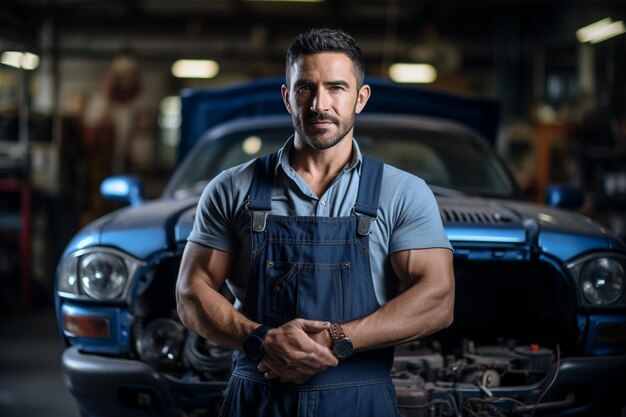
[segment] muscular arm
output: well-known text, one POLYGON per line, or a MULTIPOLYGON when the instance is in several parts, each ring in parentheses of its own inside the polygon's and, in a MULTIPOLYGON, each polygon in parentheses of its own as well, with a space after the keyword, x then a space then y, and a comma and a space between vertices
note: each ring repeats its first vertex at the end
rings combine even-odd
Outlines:
POLYGON ((232 255, 226 252, 189 242, 184 251, 176 288, 177 312, 183 324, 193 331, 207 339, 227 348, 240 349, 246 336, 259 325, 253 321, 248 319, 234 308, 230 302, 218 292, 224 282, 233 262, 232 255))
MULTIPOLYGON (((260 324, 247 318, 233 307, 230 302, 219 293, 219 289, 224 282, 230 270, 233 260, 232 254, 189 242, 184 252, 176 288, 177 310, 180 319, 187 327, 205 338, 225 347, 241 350, 246 336, 260 324)), ((297 319, 271 330, 266 337, 266 348, 263 360, 268 366, 261 371, 271 369, 274 373, 271 377, 280 377, 285 381, 303 382, 311 376, 331 366, 336 366, 337 360, 327 348, 317 343, 314 339, 317 334, 326 333, 327 323, 297 319)))
POLYGON ((391 265, 406 290, 375 312, 364 318, 344 324, 345 333, 352 340, 355 350, 367 350, 401 343, 421 338, 448 326, 452 323, 454 303, 454 274, 452 266, 452 252, 447 249, 430 249, 410 250, 398 252, 391 255, 391 265))

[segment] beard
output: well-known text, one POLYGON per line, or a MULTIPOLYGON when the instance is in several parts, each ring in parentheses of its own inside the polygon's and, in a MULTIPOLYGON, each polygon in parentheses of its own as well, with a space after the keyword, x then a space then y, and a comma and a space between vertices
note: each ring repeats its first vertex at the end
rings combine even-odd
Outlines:
POLYGON ((297 134, 301 138, 312 148, 318 150, 323 150, 331 148, 343 140, 354 126, 355 114, 353 113, 349 119, 340 119, 323 113, 319 114, 315 113, 305 117, 292 113, 292 123, 297 134), (321 120, 331 122, 337 129, 335 133, 331 134, 329 128, 314 128, 309 123, 321 120))

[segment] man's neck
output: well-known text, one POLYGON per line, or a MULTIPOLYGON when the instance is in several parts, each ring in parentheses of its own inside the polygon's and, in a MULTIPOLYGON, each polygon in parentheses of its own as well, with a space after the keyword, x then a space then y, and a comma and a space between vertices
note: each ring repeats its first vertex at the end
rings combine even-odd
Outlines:
POLYGON ((324 194, 337 176, 353 158, 353 147, 352 138, 347 136, 340 142, 331 148, 323 150, 319 150, 311 148, 302 141, 295 140, 289 156, 290 163, 292 167, 318 197, 324 194))

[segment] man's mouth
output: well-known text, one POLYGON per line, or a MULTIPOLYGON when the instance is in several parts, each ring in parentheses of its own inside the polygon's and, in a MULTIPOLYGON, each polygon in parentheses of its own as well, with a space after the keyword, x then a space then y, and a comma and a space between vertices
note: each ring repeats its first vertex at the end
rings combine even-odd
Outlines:
POLYGON ((315 117, 311 117, 306 119, 305 122, 308 124, 316 126, 325 126, 337 123, 335 119, 329 116, 317 116, 315 117))

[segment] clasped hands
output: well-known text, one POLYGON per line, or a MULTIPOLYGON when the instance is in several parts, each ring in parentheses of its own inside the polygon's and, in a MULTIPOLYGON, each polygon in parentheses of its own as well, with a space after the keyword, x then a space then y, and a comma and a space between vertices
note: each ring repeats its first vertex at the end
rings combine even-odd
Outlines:
POLYGON ((259 364, 257 368, 268 379, 275 379, 279 378, 281 382, 290 382, 301 384, 314 375, 325 370, 329 367, 334 367, 338 365, 338 361, 330 349, 331 341, 328 331, 330 323, 321 321, 314 321, 302 319, 295 319, 273 329, 268 332, 265 339, 265 347, 263 360, 259 364))

